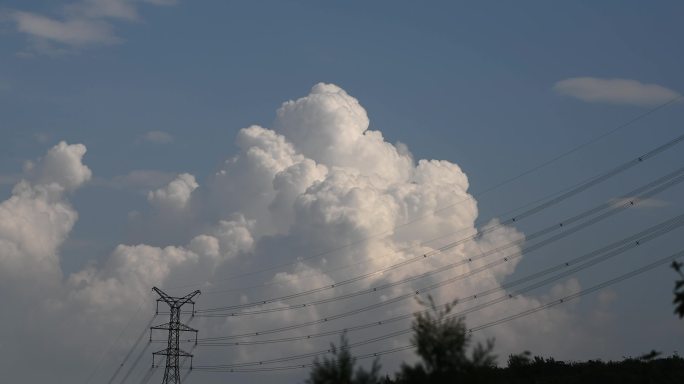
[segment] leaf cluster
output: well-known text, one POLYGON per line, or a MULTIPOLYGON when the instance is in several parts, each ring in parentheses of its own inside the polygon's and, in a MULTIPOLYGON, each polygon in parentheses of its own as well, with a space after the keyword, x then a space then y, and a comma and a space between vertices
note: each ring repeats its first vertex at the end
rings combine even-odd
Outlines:
POLYGON ((436 306, 432 297, 428 297, 428 303, 423 303, 429 310, 416 314, 412 325, 413 333, 413 342, 416 346, 416 352, 422 361, 412 365, 403 364, 397 378, 397 383, 446 383, 460 380, 484 382, 490 367, 495 366, 496 358, 492 353, 494 346, 494 340, 487 340, 486 344, 477 343, 468 354, 468 350, 471 343, 471 335, 466 328, 464 318, 449 315, 457 301, 440 308, 436 306))
POLYGON ((307 384, 375 384, 379 382, 379 372, 381 368, 378 359, 374 360, 370 372, 361 367, 355 369, 356 358, 351 355, 348 345, 348 340, 344 332, 340 339, 340 346, 338 347, 331 343, 331 357, 324 357, 322 361, 317 358, 314 360, 313 365, 307 384))
POLYGON ((684 267, 684 263, 675 261, 672 261, 671 267, 679 274, 681 278, 675 282, 674 294, 675 296, 673 302, 675 306, 675 310, 674 311, 680 318, 684 318, 684 274, 681 269, 684 267))

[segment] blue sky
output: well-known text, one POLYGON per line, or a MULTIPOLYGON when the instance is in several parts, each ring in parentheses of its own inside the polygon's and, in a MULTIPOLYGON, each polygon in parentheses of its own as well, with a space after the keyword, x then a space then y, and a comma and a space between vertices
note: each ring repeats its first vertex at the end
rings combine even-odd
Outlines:
MULTIPOLYGON (((268 129, 280 125, 275 111, 286 101, 305 97, 317 82, 334 83, 359 101, 368 114, 371 130, 381 131, 387 143, 405 143, 415 159, 439 159, 458 164, 467 176, 480 211, 474 218, 477 227, 509 210, 576 183, 641 154, 681 134, 684 109, 680 100, 550 165, 480 197, 480 192, 591 140, 676 97, 684 88, 684 52, 681 47, 683 3, 675 1, 479 2, 431 2, 427 4, 406 1, 342 2, 288 1, 225 2, 88 0, 28 2, 5 0, 0 7, 0 190, 8 200, 16 183, 29 174, 21 171, 27 161, 36 161, 61 140, 87 146, 83 161, 92 171, 91 179, 67 198, 79 217, 57 250, 64 279, 90 265, 104 265, 119 244, 147 244, 154 247, 185 246, 198 232, 179 225, 154 229, 158 219, 179 221, 154 210, 147 192, 162 188, 179 173, 192 173, 203 191, 226 160, 242 152, 235 143, 239 130, 255 123, 268 129), (69 31, 69 21, 89 28, 69 31)), ((635 316, 635 321, 615 322, 615 331, 598 357, 611 358, 658 349, 671 352, 684 346, 667 335, 679 326, 668 304, 674 272, 665 268, 617 291, 612 316, 635 316), (662 325, 649 333, 627 338, 639 321, 662 325), (642 299, 637 308, 629 298, 642 299)), ((587 193, 528 224, 515 227, 523 232, 615 197, 681 165, 683 150, 676 147, 634 172, 587 193)), ((557 254, 573 254, 600 244, 604 238, 624 235, 679 213, 683 206, 681 188, 667 191, 651 206, 559 246, 557 254)), ((607 267, 587 273, 579 282, 599 281, 615 269, 607 267)), ((533 271, 537 265, 532 257, 521 261, 513 275, 533 271)), ((675 250, 677 237, 663 240, 654 250, 675 250)), ((210 228, 216 221, 198 219, 205 213, 195 212, 191 221, 210 228)), ((587 320, 594 306, 584 303, 575 310, 587 320)), ((581 359, 580 349, 564 357, 581 359)), ((65 368, 64 377, 80 377, 65 368)), ((625 269, 639 265, 635 257, 625 269)), ((510 348, 526 348, 522 341, 510 348)))
MULTIPOLYGON (((255 122, 268 123, 273 119, 272 110, 280 103, 306 91, 313 84, 323 79, 339 84, 364 102, 371 114, 373 126, 381 127, 388 139, 409 142, 420 157, 451 158, 458 153, 462 163, 478 156, 459 140, 450 140, 442 147, 432 142, 429 137, 482 136, 488 145, 507 150, 485 136, 502 137, 512 144, 524 144, 528 134, 582 138, 583 126, 591 132, 630 113, 625 107, 597 109, 553 97, 552 84, 561 79, 579 76, 630 78, 680 89, 682 80, 677 77, 681 52, 677 52, 677 3, 640 6, 638 2, 596 5, 589 2, 564 5, 524 4, 442 4, 419 8, 404 2, 339 5, 326 5, 313 2, 287 2, 232 5, 220 1, 200 7, 182 2, 173 7, 140 6, 141 22, 113 22, 113 29, 123 42, 114 45, 92 47, 56 57, 42 56, 30 61, 15 56, 27 47, 26 38, 6 25, 3 35, 4 104, 13 103, 6 119, 14 130, 39 131, 46 126, 94 145, 119 138, 122 145, 153 125, 178 136, 190 145, 209 133, 217 146, 232 139, 232 131, 255 122), (38 117, 32 108, 42 108, 38 117)), ((99 165, 103 172, 123 172, 139 164, 105 161, 99 165)), ((163 159, 156 167, 166 166, 171 170, 188 165, 188 161, 163 159)), ((50 2, 37 2, 31 10, 49 12, 57 8, 50 2)), ((5 3, 5 7, 26 10, 25 4, 5 3)), ((196 161, 210 161, 195 155, 196 161)))

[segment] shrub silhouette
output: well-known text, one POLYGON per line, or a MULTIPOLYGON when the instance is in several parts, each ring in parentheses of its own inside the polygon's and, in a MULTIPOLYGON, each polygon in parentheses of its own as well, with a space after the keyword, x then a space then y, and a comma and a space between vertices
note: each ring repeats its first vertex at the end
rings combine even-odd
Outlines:
POLYGON ((684 275, 682 272, 682 267, 684 267, 684 263, 673 261, 671 267, 680 275, 681 279, 676 281, 674 291, 675 299, 674 297, 673 303, 675 306, 675 312, 680 318, 684 318, 684 275))
POLYGON ((307 384, 375 384, 380 381, 379 377, 380 365, 378 359, 374 360, 370 372, 360 367, 354 371, 356 360, 351 354, 349 350, 347 337, 344 332, 340 338, 340 347, 336 347, 334 343, 331 343, 331 349, 332 357, 324 357, 321 362, 317 357, 314 361, 307 384))
MULTIPOLYGON (((456 302, 438 308, 430 296, 425 311, 416 313, 412 324, 414 345, 420 361, 413 365, 403 363, 393 379, 388 375, 379 379, 380 364, 375 359, 370 371, 355 367, 356 360, 349 351, 346 335, 342 334, 339 348, 332 344, 332 358, 315 359, 307 384, 416 384, 477 383, 525 384, 529 383, 546 384, 583 384, 595 382, 630 384, 653 383, 684 383, 684 360, 676 354, 665 358, 660 357, 661 353, 654 350, 641 356, 624 358, 621 362, 594 360, 574 362, 566 362, 532 355, 529 351, 509 356, 507 367, 497 367, 492 353, 494 342, 490 340, 484 345, 478 343, 470 350, 471 338, 463 319, 450 314, 456 302)), ((684 276, 675 285, 677 311, 680 317, 684 317, 684 276)), ((682 275, 682 265, 673 263, 673 267, 682 275)))
POLYGON ((416 314, 412 326, 414 333, 412 341, 416 346, 416 352, 422 360, 413 366, 402 364, 400 372, 397 376, 397 383, 452 383, 458 381, 486 382, 492 371, 496 358, 492 353, 494 345, 493 340, 488 340, 485 346, 479 343, 471 350, 470 357, 467 351, 471 341, 471 335, 467 332, 463 317, 455 317, 449 315, 457 301, 446 305, 441 309, 436 306, 432 297, 428 297, 429 303, 421 303, 429 309, 416 314))

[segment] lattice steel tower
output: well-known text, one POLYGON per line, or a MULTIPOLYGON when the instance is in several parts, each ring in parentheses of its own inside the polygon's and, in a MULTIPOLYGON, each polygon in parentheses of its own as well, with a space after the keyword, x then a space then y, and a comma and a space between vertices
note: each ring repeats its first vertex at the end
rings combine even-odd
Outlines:
POLYGON ((197 335, 198 331, 180 322, 181 307, 188 303, 193 305, 192 315, 194 316, 194 301, 191 299, 202 292, 197 290, 183 297, 172 297, 155 287, 152 289, 161 297, 157 299, 157 314, 159 309, 159 302, 164 302, 170 307, 170 315, 169 322, 159 325, 150 327, 150 342, 152 339, 152 330, 168 330, 168 341, 167 348, 153 353, 153 359, 152 366, 154 367, 155 358, 157 355, 166 356, 166 365, 162 384, 181 384, 180 367, 180 357, 189 357, 191 361, 190 369, 192 369, 192 361, 193 355, 180 349, 179 344, 181 332, 195 332, 195 344, 197 344, 197 335))

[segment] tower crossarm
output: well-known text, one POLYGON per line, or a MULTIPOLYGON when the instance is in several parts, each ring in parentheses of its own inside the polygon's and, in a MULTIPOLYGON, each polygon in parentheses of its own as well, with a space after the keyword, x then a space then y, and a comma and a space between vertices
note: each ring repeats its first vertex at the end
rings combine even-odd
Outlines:
POLYGON ((186 332, 197 332, 199 331, 182 323, 175 324, 169 323, 165 323, 163 324, 162 324, 150 327, 150 329, 159 330, 174 330, 186 332))
POLYGON ((183 305, 187 303, 195 304, 192 300, 193 297, 202 293, 199 289, 181 298, 177 299, 177 300, 175 305, 179 308, 183 305))
POLYGON ((168 295, 167 294, 156 287, 153 287, 152 290, 156 292, 160 297, 161 300, 167 303, 171 308, 176 302, 175 298, 172 297, 168 295))
POLYGON ((173 356, 177 355, 183 357, 193 357, 194 355, 180 349, 178 350, 170 350, 166 348, 153 353, 153 355, 169 356, 173 356))

